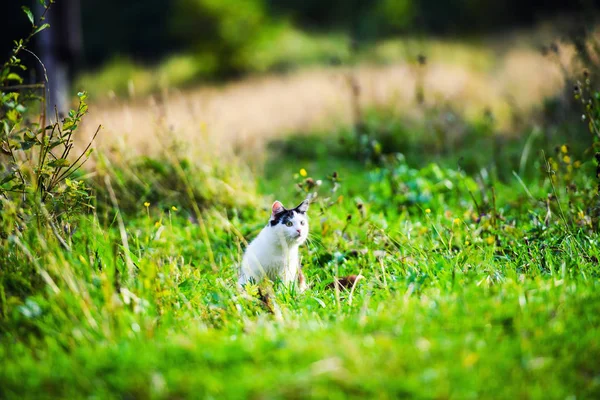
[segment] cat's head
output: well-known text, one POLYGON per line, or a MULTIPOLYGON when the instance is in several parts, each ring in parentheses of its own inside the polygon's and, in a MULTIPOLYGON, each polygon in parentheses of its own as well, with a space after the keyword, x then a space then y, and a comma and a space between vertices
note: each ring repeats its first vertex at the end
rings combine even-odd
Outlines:
POLYGON ((306 213, 308 209, 309 204, 308 200, 305 200, 293 209, 286 209, 280 201, 275 201, 272 206, 271 216, 269 222, 269 228, 274 230, 279 235, 283 236, 289 244, 301 244, 308 238, 309 226, 306 213))

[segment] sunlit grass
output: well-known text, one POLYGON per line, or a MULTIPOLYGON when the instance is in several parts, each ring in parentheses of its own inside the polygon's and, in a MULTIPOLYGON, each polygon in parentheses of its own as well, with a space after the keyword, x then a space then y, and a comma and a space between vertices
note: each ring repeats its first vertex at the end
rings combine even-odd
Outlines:
MULTIPOLYGON (((257 198, 252 187, 238 188, 230 205, 216 201, 201 210, 202 223, 185 201, 185 183, 177 197, 151 200, 142 194, 134 206, 122 207, 127 186, 119 189, 117 203, 103 213, 77 217, 75 233, 68 239, 72 252, 65 252, 52 236, 32 229, 14 237, 15 252, 9 262, 45 277, 30 293, 14 292, 16 274, 2 274, 3 299, 0 382, 5 398, 134 396, 140 398, 205 397, 331 398, 366 397, 544 398, 587 397, 598 395, 599 328, 598 235, 579 223, 576 211, 566 211, 568 220, 555 207, 545 226, 546 207, 529 198, 516 181, 507 185, 495 182, 495 207, 481 215, 468 193, 481 194, 474 180, 462 173, 434 165, 418 170, 399 162, 382 169, 326 157, 317 162, 299 159, 292 165, 281 160, 267 167, 268 180, 261 184, 269 198, 257 198), (258 300, 236 290, 236 268, 245 244, 264 226, 273 195, 287 203, 303 198, 295 183, 305 188, 309 179, 320 180, 319 195, 310 210, 311 240, 302 250, 302 260, 311 288, 301 296, 280 289, 274 299, 281 314, 272 316, 258 300), (365 277, 352 293, 327 289, 334 277, 359 273, 365 277), (119 228, 113 213, 120 213, 124 226, 119 228), (238 202, 247 195, 250 206, 238 202)), ((553 190, 544 174, 527 185, 537 199, 553 190)), ((557 165, 559 197, 566 208, 563 169, 557 165)), ((585 173, 574 180, 582 189, 589 181, 585 173)), ((189 180, 190 190, 203 183, 189 180)))
MULTIPOLYGON (((399 64, 306 70, 291 75, 255 77, 241 82, 181 92, 173 87, 147 98, 133 95, 146 90, 147 71, 128 63, 116 64, 97 82, 105 91, 116 74, 133 99, 93 105, 83 128, 103 123, 96 154, 77 176, 91 185, 96 200, 81 214, 66 212, 68 222, 57 232, 41 224, 25 226, 15 218, 0 238, 7 245, 0 250, 0 397, 7 398, 486 398, 597 398, 600 394, 600 280, 596 164, 589 150, 590 136, 548 136, 530 120, 511 135, 500 135, 516 115, 530 117, 544 98, 564 89, 560 66, 531 50, 515 49, 497 58, 476 45, 429 42, 427 62, 420 66, 395 42, 374 50, 384 60, 396 57, 410 61, 399 64), (237 290, 237 268, 246 245, 265 227, 273 199, 296 205, 309 194, 318 193, 309 211, 311 237, 301 249, 302 263, 310 288, 302 294, 267 282, 261 289, 274 292, 268 309, 253 291, 237 290), (352 125, 350 73, 360 87, 361 126, 352 125), (360 274, 364 278, 351 290, 331 289, 334 278, 360 274), (416 99, 419 84, 423 86, 423 102, 416 99)), ((153 84, 171 86, 196 74, 195 60, 182 55, 151 72, 153 84)), ((336 38, 315 50, 309 41, 302 44, 308 54, 337 46, 336 38)), ((306 40, 291 35, 286 44, 306 40)), ((303 58, 303 51, 285 56, 303 58)))
POLYGON ((501 55, 483 39, 478 43, 472 43, 456 40, 446 40, 427 38, 419 39, 412 37, 382 41, 372 48, 366 50, 362 58, 367 61, 371 60, 386 63, 392 63, 400 61, 416 61, 420 55, 425 56, 428 63, 457 65, 468 70, 488 72, 498 63, 501 55))
MULTIPOLYGON (((484 50, 479 56, 477 51, 467 46, 462 54, 455 45, 446 50, 461 59, 455 62, 449 57, 432 55, 422 67, 413 59, 387 65, 360 64, 352 69, 347 67, 306 69, 284 76, 279 75, 254 77, 223 85, 208 86, 182 91, 170 89, 150 97, 129 100, 119 99, 96 103, 89 120, 90 128, 102 124, 107 132, 99 142, 105 149, 125 141, 129 147, 147 154, 156 154, 155 141, 147 138, 155 132, 156 119, 162 119, 183 140, 193 147, 199 146, 206 135, 219 138, 221 144, 247 150, 251 154, 262 148, 268 141, 289 133, 332 130, 352 124, 352 92, 348 76, 354 76, 360 89, 359 102, 362 109, 385 109, 404 119, 429 124, 432 117, 425 112, 430 107, 444 107, 458 118, 474 123, 489 111, 494 115, 498 131, 504 133, 522 129, 515 121, 533 122, 545 98, 555 96, 563 91, 565 79, 559 64, 533 50, 514 50, 495 60, 494 68, 478 66, 479 61, 470 61, 468 54, 477 59, 487 57, 484 50), (416 94, 421 88, 424 94, 424 104, 419 104, 416 94)), ((179 67, 183 76, 190 66, 184 56, 179 67)), ((432 44, 442 55, 445 46, 432 44)))

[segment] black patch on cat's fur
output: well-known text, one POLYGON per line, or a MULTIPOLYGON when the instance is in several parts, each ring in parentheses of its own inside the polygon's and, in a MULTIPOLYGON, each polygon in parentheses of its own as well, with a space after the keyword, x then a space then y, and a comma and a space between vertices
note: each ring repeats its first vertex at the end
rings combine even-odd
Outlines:
POLYGON ((270 226, 275 226, 280 223, 285 223, 290 220, 293 219, 294 214, 293 213, 294 210, 290 210, 284 209, 284 211, 282 211, 274 215, 274 217, 270 222, 270 226))
POLYGON ((305 211, 300 211, 304 203, 303 201, 302 203, 295 208, 290 210, 284 208, 284 210, 274 215, 273 219, 270 222, 270 226, 275 226, 280 223, 285 223, 290 220, 293 219, 294 215, 294 211, 297 213, 301 214, 305 214, 305 211))

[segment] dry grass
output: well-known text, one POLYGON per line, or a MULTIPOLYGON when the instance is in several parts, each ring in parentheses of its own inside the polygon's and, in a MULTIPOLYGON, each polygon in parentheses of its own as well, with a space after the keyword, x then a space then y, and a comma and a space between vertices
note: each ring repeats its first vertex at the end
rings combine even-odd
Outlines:
MULTIPOLYGON (((350 91, 347 77, 350 72, 348 68, 316 68, 283 75, 254 77, 221 86, 210 86, 182 91, 174 90, 147 98, 129 101, 116 99, 109 103, 92 104, 86 126, 89 130, 101 122, 105 129, 98 141, 99 147, 105 149, 114 147, 134 149, 136 153, 157 153, 165 143, 156 139, 157 132, 164 132, 164 125, 189 149, 208 148, 229 151, 241 148, 255 154, 267 140, 291 132, 300 132, 349 124, 351 120, 350 91)), ((565 73, 572 50, 566 46, 561 47, 561 60, 553 60, 540 54, 536 49, 519 46, 494 58, 497 62, 490 68, 483 69, 469 63, 445 62, 439 59, 430 59, 424 68, 408 61, 383 66, 362 64, 352 70, 360 84, 361 92, 360 100, 363 107, 390 107, 407 116, 419 117, 423 108, 414 101, 419 74, 422 74, 426 104, 450 106, 467 118, 479 117, 486 108, 495 114, 502 132, 512 131, 513 112, 526 116, 539 107, 544 98, 559 94, 565 85, 565 73)))

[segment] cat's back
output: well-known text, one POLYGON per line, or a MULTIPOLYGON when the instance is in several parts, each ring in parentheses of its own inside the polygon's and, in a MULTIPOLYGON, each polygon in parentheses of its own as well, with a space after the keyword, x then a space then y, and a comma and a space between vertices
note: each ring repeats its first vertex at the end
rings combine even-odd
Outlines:
POLYGON ((240 273, 240 284, 244 284, 251 278, 257 281, 266 275, 271 275, 280 261, 276 254, 273 253, 273 247, 268 237, 268 232, 267 233, 265 228, 254 240, 250 242, 243 255, 240 273))
POLYGON ((270 263, 271 259, 276 256, 273 252, 273 247, 272 240, 269 236, 268 228, 264 228, 254 240, 250 242, 244 253, 243 260, 243 264, 253 266, 258 263, 264 266, 270 263))

